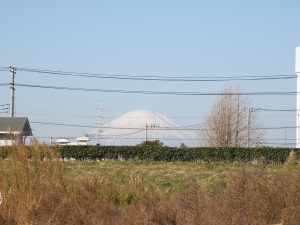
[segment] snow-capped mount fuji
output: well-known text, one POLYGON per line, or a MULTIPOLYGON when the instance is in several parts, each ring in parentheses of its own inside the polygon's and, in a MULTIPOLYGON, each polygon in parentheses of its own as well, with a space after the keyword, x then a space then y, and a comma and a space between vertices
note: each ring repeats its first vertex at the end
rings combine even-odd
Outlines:
MULTIPOLYGON (((198 145, 197 136, 195 133, 186 130, 180 129, 180 126, 175 123, 171 120, 164 116, 156 112, 147 110, 135 110, 129 112, 118 118, 108 123, 103 126, 103 145, 131 145, 131 146, 139 144, 147 138, 147 140, 158 140, 169 146, 179 147, 180 143, 184 143, 186 146, 193 147, 198 145)), ((89 137, 90 136, 98 137, 98 129, 97 129, 89 133, 89 137)))

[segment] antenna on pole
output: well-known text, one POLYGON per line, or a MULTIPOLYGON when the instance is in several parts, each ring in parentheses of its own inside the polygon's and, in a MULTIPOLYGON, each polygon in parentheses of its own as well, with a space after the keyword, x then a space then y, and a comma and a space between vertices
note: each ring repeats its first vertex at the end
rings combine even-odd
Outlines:
POLYGON ((103 115, 103 111, 104 109, 102 105, 102 101, 100 101, 100 104, 98 109, 97 107, 98 111, 98 117, 97 115, 98 121, 98 142, 97 144, 101 146, 103 143, 103 120, 104 116, 103 115))
POLYGON ((10 90, 11 88, 11 95, 10 110, 10 117, 14 117, 14 91, 15 90, 14 85, 14 80, 16 72, 16 69, 12 67, 10 67, 11 77, 10 90))

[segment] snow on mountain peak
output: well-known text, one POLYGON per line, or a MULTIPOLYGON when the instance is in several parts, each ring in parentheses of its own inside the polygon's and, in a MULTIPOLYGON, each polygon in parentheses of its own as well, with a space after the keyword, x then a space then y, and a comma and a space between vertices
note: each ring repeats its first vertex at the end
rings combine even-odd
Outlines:
MULTIPOLYGON (((157 112, 146 110, 135 110, 129 112, 114 120, 108 123, 103 126, 103 145, 134 145, 138 144, 147 139, 150 140, 159 140, 166 145, 171 146, 175 146, 179 147, 180 143, 183 143, 188 146, 196 146, 197 140, 196 135, 192 132, 184 130, 172 129, 173 128, 179 128, 179 126, 171 120, 157 112)), ((98 128, 90 133, 91 135, 97 136, 98 132, 98 128)))

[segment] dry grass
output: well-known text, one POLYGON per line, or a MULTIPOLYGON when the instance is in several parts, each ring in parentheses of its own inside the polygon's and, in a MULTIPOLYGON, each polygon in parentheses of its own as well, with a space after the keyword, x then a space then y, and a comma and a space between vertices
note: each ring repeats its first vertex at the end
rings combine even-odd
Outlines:
MULTIPOLYGON (((241 165, 237 164, 229 164, 219 163, 213 164, 189 162, 135 162, 105 161, 96 162, 94 161, 74 161, 72 162, 65 162, 64 171, 65 177, 72 178, 77 178, 98 175, 104 181, 112 182, 119 185, 127 184, 134 177, 137 179, 142 180, 143 184, 148 187, 152 187, 163 192, 168 192, 172 193, 177 190, 180 185, 191 177, 193 177, 200 186, 209 187, 219 180, 228 180, 229 173, 239 170, 241 165)), ((267 169, 272 171, 276 167, 275 165, 267 169)), ((247 164, 246 167, 253 168, 253 165, 247 164)))
POLYGON ((298 224, 300 220, 300 168, 296 165, 294 160, 289 160, 286 165, 280 166, 221 164, 182 163, 120 162, 61 162, 58 156, 54 150, 45 145, 40 145, 33 141, 30 156, 25 146, 19 144, 9 149, 10 153, 8 158, 0 161, 0 190, 4 200, 0 208, 0 224, 93 224, 188 224, 205 224, 209 225, 220 224, 298 224))

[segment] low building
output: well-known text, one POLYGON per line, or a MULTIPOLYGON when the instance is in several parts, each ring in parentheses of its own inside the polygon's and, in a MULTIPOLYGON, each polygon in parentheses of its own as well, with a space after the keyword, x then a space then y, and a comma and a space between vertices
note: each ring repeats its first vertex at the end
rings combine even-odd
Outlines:
POLYGON ((17 141, 24 143, 27 136, 33 136, 30 124, 27 117, 0 117, 0 146, 7 145, 11 145, 17 141))
POLYGON ((76 138, 77 144, 78 145, 88 145, 89 140, 90 141, 89 137, 84 136, 82 137, 78 137, 76 138))
POLYGON ((58 138, 56 141, 57 144, 60 145, 70 145, 70 140, 67 138, 58 138))
POLYGON ((60 145, 88 145, 89 140, 90 141, 89 137, 84 136, 82 137, 78 137, 76 138, 76 142, 69 142, 71 141, 67 138, 58 138, 56 141, 57 144, 60 145))

